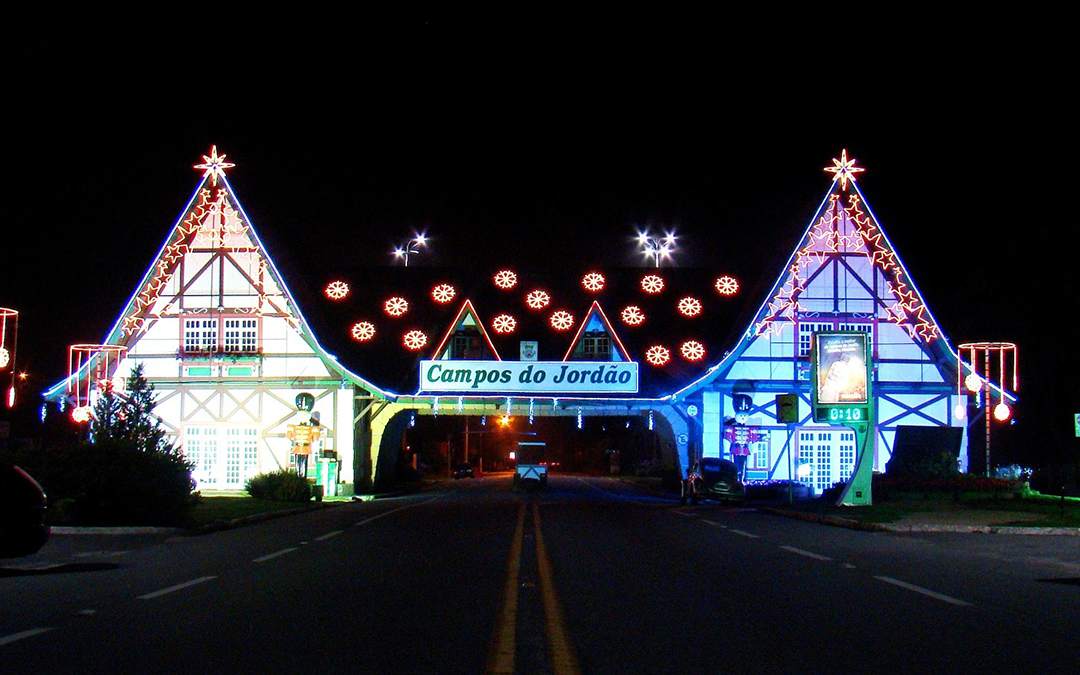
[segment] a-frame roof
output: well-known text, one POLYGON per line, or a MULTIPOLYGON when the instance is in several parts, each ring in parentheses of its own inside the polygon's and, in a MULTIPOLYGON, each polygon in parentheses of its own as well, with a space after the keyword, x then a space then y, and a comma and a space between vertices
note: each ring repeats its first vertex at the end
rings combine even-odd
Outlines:
POLYGON ((501 359, 484 326, 470 300, 466 299, 462 304, 458 313, 450 323, 443 337, 431 355, 433 359, 440 359, 447 358, 447 353, 449 349, 448 342, 455 333, 465 328, 475 328, 483 339, 495 360, 501 359))
POLYGON ((564 361, 568 360, 575 349, 581 341, 583 332, 602 331, 611 338, 613 346, 616 348, 617 360, 626 361, 632 360, 614 328, 598 302, 594 300, 590 308, 580 323, 577 332, 571 341, 568 349, 563 358, 564 361))

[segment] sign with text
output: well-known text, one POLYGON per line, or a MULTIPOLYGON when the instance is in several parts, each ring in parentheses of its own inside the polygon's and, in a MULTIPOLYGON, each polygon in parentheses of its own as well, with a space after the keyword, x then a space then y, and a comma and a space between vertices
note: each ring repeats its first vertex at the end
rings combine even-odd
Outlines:
POLYGON ((639 385, 639 364, 635 362, 595 362, 583 361, 531 362, 463 360, 422 360, 420 364, 420 392, 532 393, 637 393, 639 385))

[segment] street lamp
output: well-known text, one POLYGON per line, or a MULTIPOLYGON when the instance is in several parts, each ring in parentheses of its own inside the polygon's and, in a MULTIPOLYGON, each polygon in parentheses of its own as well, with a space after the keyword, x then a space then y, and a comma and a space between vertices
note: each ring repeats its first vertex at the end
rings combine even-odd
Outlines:
POLYGON ((647 228, 645 231, 639 231, 636 240, 643 254, 654 261, 655 267, 660 267, 661 259, 665 259, 670 258, 676 247, 675 243, 676 239, 674 232, 667 232, 663 237, 657 236, 652 236, 647 228))
POLYGON ((427 237, 422 233, 418 233, 411 239, 406 242, 403 246, 399 246, 394 249, 393 255, 398 258, 403 258, 405 267, 408 266, 410 255, 416 255, 420 253, 420 247, 426 247, 427 243, 427 237))

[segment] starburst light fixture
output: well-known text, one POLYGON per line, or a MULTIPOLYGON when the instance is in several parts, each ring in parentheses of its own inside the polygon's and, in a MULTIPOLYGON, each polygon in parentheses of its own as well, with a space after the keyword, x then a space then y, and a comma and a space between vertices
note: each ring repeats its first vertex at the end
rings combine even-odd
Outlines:
POLYGON ((860 167, 855 167, 855 158, 848 160, 845 148, 843 149, 840 159, 832 159, 833 166, 824 168, 825 172, 834 173, 833 182, 839 180, 842 190, 846 191, 848 179, 855 183, 856 179, 855 174, 865 171, 865 169, 860 167))
POLYGON ((229 162, 225 162, 226 155, 218 155, 216 145, 213 145, 209 155, 203 155, 203 163, 196 165, 192 168, 204 170, 203 178, 209 177, 215 188, 219 176, 224 177, 227 169, 234 168, 236 164, 229 162))
POLYGON ((421 246, 426 248, 428 239, 424 233, 415 233, 415 235, 403 245, 395 247, 392 253, 396 258, 403 259, 404 266, 408 267, 410 255, 418 255, 421 251, 421 246))
POLYGON ((636 239, 643 255, 654 262, 655 267, 660 267, 661 259, 669 259, 676 248, 675 242, 677 238, 673 231, 665 233, 663 237, 655 236, 651 235, 648 229, 638 232, 636 239))

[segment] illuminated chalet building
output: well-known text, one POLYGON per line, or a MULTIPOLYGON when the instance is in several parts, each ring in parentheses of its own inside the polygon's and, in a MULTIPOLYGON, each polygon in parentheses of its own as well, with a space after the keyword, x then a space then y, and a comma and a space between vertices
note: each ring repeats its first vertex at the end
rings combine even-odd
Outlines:
POLYGON ((875 469, 884 471, 898 426, 966 426, 952 414, 968 397, 957 393, 957 359, 854 180, 859 169, 844 156, 834 162, 832 183, 808 225, 785 266, 763 279, 744 278, 745 270, 648 267, 609 269, 450 269, 416 265, 338 270, 333 276, 284 279, 224 174, 230 165, 213 149, 198 167, 205 174, 163 245, 98 350, 45 396, 77 411, 93 404, 95 378, 125 376, 139 363, 158 393, 158 414, 188 456, 197 462, 196 478, 203 488, 242 489, 247 476, 293 466, 304 457, 310 477, 323 467, 338 492, 363 491, 392 478, 405 431, 421 417, 468 415, 476 425, 510 414, 524 427, 543 417, 566 416, 568 434, 597 417, 620 418, 661 435, 668 461, 684 472, 695 457, 729 455, 723 424, 734 416, 733 394, 751 397, 748 423, 760 429, 748 460, 748 478, 787 478, 795 469, 819 491, 851 476, 856 454, 853 431, 812 421, 809 383, 811 334, 825 330, 861 331, 872 337, 875 469), (776 395, 797 393, 800 403, 796 425, 777 422, 776 395))

